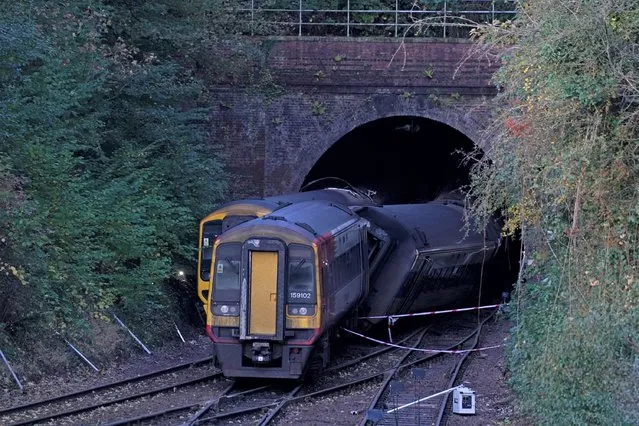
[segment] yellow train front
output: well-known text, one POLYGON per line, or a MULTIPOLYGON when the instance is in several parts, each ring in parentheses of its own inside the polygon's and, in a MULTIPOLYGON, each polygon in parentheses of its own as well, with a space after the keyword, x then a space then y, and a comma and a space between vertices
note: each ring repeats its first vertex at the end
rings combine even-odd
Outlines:
POLYGON ((347 314, 353 315, 356 306, 367 293, 368 274, 367 221, 354 214, 346 207, 325 201, 309 201, 294 204, 260 218, 243 223, 220 235, 215 242, 211 267, 211 289, 207 306, 207 332, 215 344, 216 357, 225 375, 229 377, 260 377, 297 379, 303 375, 313 357, 325 364, 328 360, 328 341, 335 325, 347 314))

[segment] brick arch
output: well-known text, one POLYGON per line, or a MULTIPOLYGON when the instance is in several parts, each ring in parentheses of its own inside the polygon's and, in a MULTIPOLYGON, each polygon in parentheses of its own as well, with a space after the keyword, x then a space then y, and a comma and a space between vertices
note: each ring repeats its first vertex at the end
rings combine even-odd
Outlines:
POLYGON ((290 192, 299 190, 308 174, 328 149, 349 133, 361 126, 371 122, 386 118, 401 116, 410 116, 432 120, 442 123, 458 131, 472 141, 481 149, 485 151, 485 138, 481 137, 481 131, 484 127, 483 116, 472 111, 464 111, 458 108, 445 108, 438 106, 427 106, 416 103, 412 105, 402 102, 391 108, 370 110, 349 115, 345 115, 336 120, 332 121, 331 125, 316 133, 313 143, 305 144, 298 154, 295 168, 296 172, 291 178, 290 186, 281 192, 290 192))

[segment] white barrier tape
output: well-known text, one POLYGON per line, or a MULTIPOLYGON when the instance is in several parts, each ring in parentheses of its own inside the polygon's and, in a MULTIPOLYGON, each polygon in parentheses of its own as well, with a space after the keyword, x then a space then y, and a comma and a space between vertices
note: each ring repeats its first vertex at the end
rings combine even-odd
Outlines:
POLYGON ((356 332, 345 328, 341 327, 344 331, 365 339, 376 343, 401 349, 421 352, 432 353, 443 353, 456 354, 479 351, 503 347, 503 344, 473 349, 447 350, 441 349, 427 349, 415 348, 404 346, 399 345, 392 343, 382 341, 356 332))
POLYGON ((388 411, 385 412, 387 413, 392 413, 399 410, 406 408, 424 401, 433 398, 450 392, 456 389, 463 387, 465 385, 459 385, 454 387, 434 394, 420 399, 407 404, 405 404, 394 409, 392 409, 388 411))
POLYGON ((374 316, 362 317, 358 317, 358 319, 383 319, 387 318, 390 319, 394 322, 399 318, 419 316, 424 316, 440 314, 448 313, 452 313, 476 310, 481 310, 486 309, 497 308, 508 304, 496 304, 492 305, 489 305, 474 307, 445 310, 414 313, 407 314, 389 315, 374 316))

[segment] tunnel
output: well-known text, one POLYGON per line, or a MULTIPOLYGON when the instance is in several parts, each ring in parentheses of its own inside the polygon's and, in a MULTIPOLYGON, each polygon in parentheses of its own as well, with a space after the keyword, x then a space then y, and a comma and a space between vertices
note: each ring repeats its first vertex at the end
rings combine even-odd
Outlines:
MULTIPOLYGON (((463 187, 469 183, 471 163, 465 161, 465 156, 475 150, 475 143, 461 132, 444 123, 416 116, 394 116, 369 122, 356 128, 339 139, 321 156, 306 176, 301 190, 315 189, 343 181, 368 194, 379 204, 412 204, 432 201, 441 195, 463 187)), ((487 285, 482 293, 483 302, 494 302, 500 298, 503 291, 510 291, 517 278, 521 245, 518 237, 503 238, 495 263, 484 271, 487 285)))
POLYGON ((370 193, 376 201, 385 204, 415 203, 432 200, 442 193, 461 187, 469 182, 469 165, 464 161, 464 155, 474 149, 474 142, 459 131, 443 123, 425 118, 410 116, 396 116, 376 120, 357 127, 334 143, 315 164, 305 178, 302 188, 326 178, 339 178, 362 190, 370 193))

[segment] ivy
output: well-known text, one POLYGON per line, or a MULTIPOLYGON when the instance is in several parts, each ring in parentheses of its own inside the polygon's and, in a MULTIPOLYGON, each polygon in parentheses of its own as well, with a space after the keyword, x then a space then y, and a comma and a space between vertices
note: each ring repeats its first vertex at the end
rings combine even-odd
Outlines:
POLYGON ((521 3, 518 18, 508 23, 485 26, 475 31, 478 53, 499 56, 503 63, 494 80, 501 89, 495 103, 496 119, 490 131, 492 149, 485 163, 475 165, 470 192, 476 201, 472 205, 476 214, 487 214, 500 208, 507 213, 506 232, 522 229, 527 256, 523 281, 516 284, 516 325, 510 351, 513 387, 519 392, 523 407, 541 424, 638 424, 639 414, 636 403, 639 398, 639 282, 637 254, 639 235, 636 212, 639 207, 639 90, 636 84, 639 77, 639 14, 635 0, 605 0, 565 3, 544 0, 521 3))

